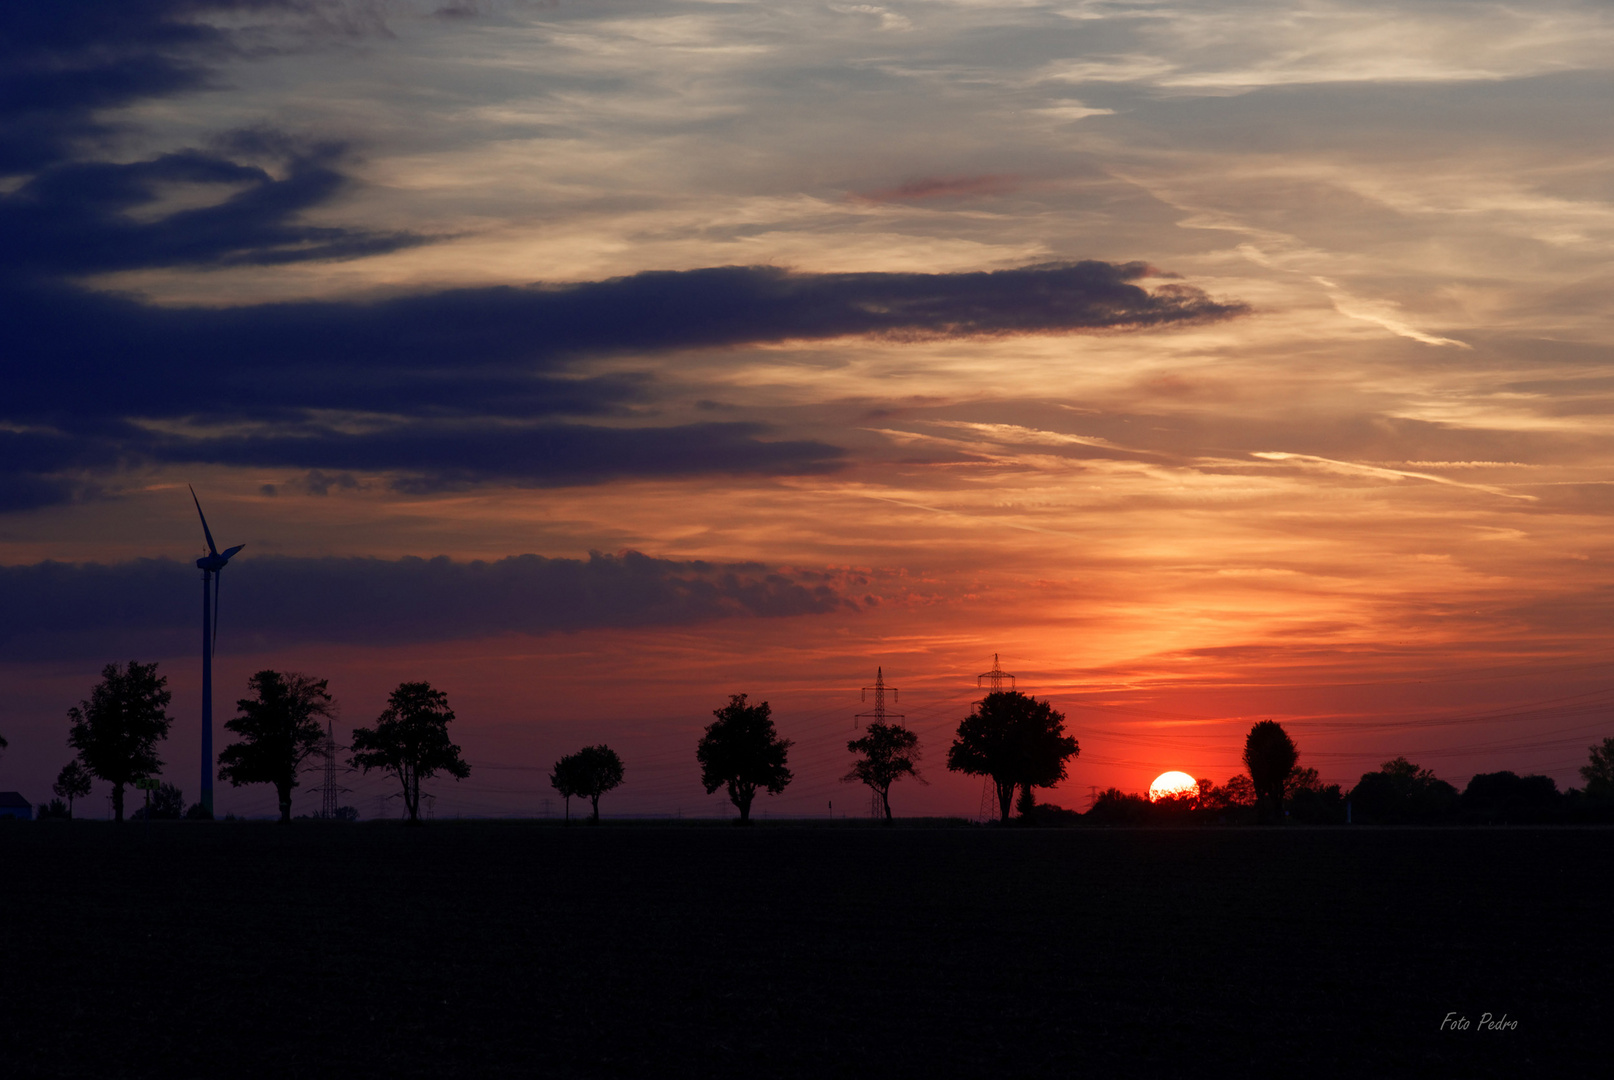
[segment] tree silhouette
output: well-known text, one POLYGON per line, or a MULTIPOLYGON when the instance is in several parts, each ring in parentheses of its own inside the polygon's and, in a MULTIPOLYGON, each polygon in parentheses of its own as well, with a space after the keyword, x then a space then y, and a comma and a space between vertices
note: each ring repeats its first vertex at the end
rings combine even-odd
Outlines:
POLYGON ((76 759, 62 767, 52 788, 53 793, 57 798, 66 800, 67 817, 71 819, 74 802, 77 798, 90 796, 92 786, 92 778, 81 762, 76 759))
POLYGON ((1589 763, 1578 770, 1586 784, 1585 793, 1589 798, 1599 801, 1614 801, 1614 737, 1610 737, 1589 748, 1589 763))
POLYGON ((1226 785, 1210 785, 1208 789, 1202 783, 1199 794, 1201 806, 1207 810, 1220 811, 1235 808, 1246 808, 1255 806, 1256 796, 1252 782, 1246 774, 1240 773, 1230 778, 1226 785))
POLYGON ((1449 817, 1458 807, 1459 795, 1453 786, 1437 778, 1431 770, 1420 768, 1402 756, 1383 764, 1378 772, 1364 774, 1350 796, 1354 809, 1363 821, 1389 824, 1430 822, 1449 817))
POLYGON ((1111 787, 1098 794, 1084 818, 1091 823, 1106 825, 1135 824, 1146 822, 1150 817, 1151 805, 1148 799, 1141 795, 1124 792, 1117 788, 1111 787))
POLYGON ((708 795, 726 785, 730 799, 740 812, 739 824, 749 824, 751 804, 759 787, 774 795, 782 792, 792 779, 792 773, 786 766, 788 751, 794 742, 777 737, 767 701, 754 706, 747 705, 747 694, 735 694, 726 707, 714 711, 715 721, 707 727, 697 749, 697 758, 702 770, 701 782, 708 795))
POLYGON ((925 783, 916 768, 920 755, 918 736, 901 724, 890 724, 876 721, 869 724, 863 737, 847 743, 850 752, 862 755, 843 778, 843 782, 860 782, 870 787, 879 798, 885 819, 888 823, 893 820, 889 799, 889 791, 892 784, 906 775, 925 783))
POLYGON ((1560 816, 1564 801, 1551 777, 1540 775, 1519 776, 1510 771, 1474 775, 1459 798, 1465 819, 1485 824, 1540 823, 1550 821, 1560 816))
POLYGON ((242 737, 219 753, 219 777, 238 787, 250 783, 271 783, 277 791, 281 823, 290 823, 292 792, 299 784, 298 772, 305 760, 320 749, 326 733, 317 718, 331 716, 332 697, 327 691, 327 682, 296 673, 283 674, 266 668, 250 677, 249 688, 256 696, 237 700, 238 715, 224 724, 225 729, 242 737))
POLYGON ((113 785, 113 804, 115 821, 124 821, 124 787, 134 781, 151 775, 161 769, 163 762, 155 754, 156 743, 167 736, 173 719, 165 712, 172 695, 166 688, 166 678, 156 675, 157 663, 143 665, 131 660, 125 668, 113 662, 103 669, 101 682, 94 687, 90 698, 67 711, 72 724, 67 741, 91 774, 113 785))
POLYGON ((358 728, 353 731, 350 765, 366 772, 376 768, 392 774, 400 782, 411 826, 419 824, 420 783, 442 770, 461 780, 469 776, 469 767, 460 756, 460 748, 448 740, 447 724, 455 719, 445 694, 432 688, 427 682, 401 683, 389 697, 388 708, 381 713, 374 728, 358 728))
POLYGON ((1051 787, 1067 777, 1067 760, 1080 754, 1077 740, 1064 734, 1064 716, 1049 705, 1017 691, 993 691, 977 704, 971 715, 959 723, 957 735, 948 752, 947 767, 950 771, 991 777, 995 787, 1003 822, 1008 822, 1017 785, 1025 793, 1022 810, 1030 807, 1032 787, 1051 787))
POLYGON ((1258 810, 1262 819, 1274 822, 1281 821, 1285 784, 1298 759, 1298 751, 1286 731, 1276 721, 1266 720, 1253 725, 1246 739, 1243 758, 1256 794, 1258 810))
POLYGON ((569 800, 571 796, 588 797, 592 803, 592 821, 599 822, 598 800, 602 794, 618 786, 623 782, 624 766, 616 752, 604 744, 588 747, 558 760, 550 777, 551 784, 566 800, 566 814, 569 822, 569 800))

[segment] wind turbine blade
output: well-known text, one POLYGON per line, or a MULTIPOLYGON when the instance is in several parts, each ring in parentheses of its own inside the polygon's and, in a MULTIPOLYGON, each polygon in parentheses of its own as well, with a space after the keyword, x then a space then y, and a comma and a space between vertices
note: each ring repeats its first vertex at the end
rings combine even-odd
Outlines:
POLYGON ((228 549, 223 552, 221 556, 223 559, 228 560, 245 547, 244 543, 228 549))
POLYGON ((189 487, 200 518, 210 553, 214 555, 218 554, 215 544, 203 513, 201 509, 193 487, 189 487))

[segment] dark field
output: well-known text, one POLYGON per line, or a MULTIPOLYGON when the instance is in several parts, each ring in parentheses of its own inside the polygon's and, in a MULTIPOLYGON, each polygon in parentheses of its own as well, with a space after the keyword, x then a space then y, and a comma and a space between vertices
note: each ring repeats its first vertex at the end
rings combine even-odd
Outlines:
POLYGON ((1612 831, 1602 829, 1045 831, 969 828, 560 826, 489 822, 357 825, 18 823, 0 823, 3 1006, 0 1010, 0 1073, 15 1077, 440 1076, 972 1076, 1161 1075, 1165 1068, 1314 1075, 1529 1075, 1567 1064, 1590 1076, 1608 1063, 1612 831), (1519 1022, 1513 1031, 1478 1030, 1485 1011, 1519 1022), (1448 1011, 1470 1020, 1468 1031, 1438 1030, 1448 1011))

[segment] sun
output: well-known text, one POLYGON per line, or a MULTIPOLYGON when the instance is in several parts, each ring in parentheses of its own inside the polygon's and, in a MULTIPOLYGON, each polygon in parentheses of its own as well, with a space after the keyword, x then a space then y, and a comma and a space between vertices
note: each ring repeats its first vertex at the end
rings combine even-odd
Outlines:
POLYGON ((1150 786, 1149 799, 1153 802, 1165 797, 1197 794, 1197 783, 1194 777, 1182 771, 1168 771, 1157 777, 1150 786))

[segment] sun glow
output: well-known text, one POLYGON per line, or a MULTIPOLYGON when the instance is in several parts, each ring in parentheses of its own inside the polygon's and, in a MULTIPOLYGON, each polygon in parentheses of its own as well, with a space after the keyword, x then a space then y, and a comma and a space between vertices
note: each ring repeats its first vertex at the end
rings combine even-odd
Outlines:
POLYGON ((1181 771, 1168 771, 1155 779, 1149 787, 1149 800, 1157 801, 1165 797, 1196 794, 1198 789, 1195 778, 1181 771))

